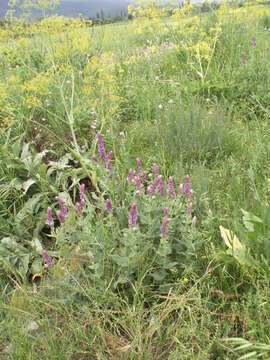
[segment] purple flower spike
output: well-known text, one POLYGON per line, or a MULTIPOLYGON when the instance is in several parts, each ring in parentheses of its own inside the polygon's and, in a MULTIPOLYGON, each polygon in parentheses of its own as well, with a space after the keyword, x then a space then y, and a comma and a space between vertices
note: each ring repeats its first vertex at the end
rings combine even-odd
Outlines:
POLYGON ((154 174, 158 174, 158 169, 159 171, 158 166, 157 164, 153 164, 153 165, 152 169, 154 174))
POLYGON ((140 176, 141 170, 141 161, 137 156, 136 161, 137 165, 138 173, 140 176))
POLYGON ((140 178, 138 177, 135 178, 136 185, 136 189, 139 190, 142 188, 142 184, 140 178))
POLYGON ((47 224, 49 227, 53 227, 54 225, 54 223, 52 214, 52 210, 49 206, 47 209, 47 224))
POLYGON ((190 179, 189 175, 187 175, 185 180, 184 189, 184 193, 185 193, 187 198, 190 198, 193 194, 193 190, 191 188, 190 179))
POLYGON ((65 201, 63 200, 58 196, 56 196, 56 200, 57 200, 59 204, 60 210, 63 214, 65 217, 67 214, 67 207, 65 201))
POLYGON ((113 155, 113 151, 111 149, 110 151, 106 156, 106 162, 112 160, 113 155))
POLYGON ((161 196, 165 196, 166 194, 164 186, 162 179, 162 177, 160 174, 158 177, 159 181, 159 185, 160 191, 161 196))
POLYGON ((133 181, 136 175, 136 171, 132 169, 130 169, 128 175, 128 181, 132 182, 132 179, 133 181))
POLYGON ((167 207, 166 206, 163 210, 164 215, 168 215, 169 213, 169 208, 167 207))
POLYGON ((187 210, 187 214, 191 214, 193 205, 192 202, 188 205, 187 210))
POLYGON ((103 161, 105 161, 106 155, 105 149, 101 133, 99 131, 97 134, 97 141, 98 151, 100 156, 103 161))
POLYGON ((112 212, 112 203, 110 199, 107 199, 106 202, 106 208, 108 212, 112 212))
POLYGON ((152 184, 151 186, 150 184, 147 188, 147 192, 151 197, 153 195, 154 191, 152 184))
POLYGON ((77 202, 75 205, 75 208, 78 215, 81 216, 82 214, 83 207, 81 202, 77 202))
POLYGON ((175 197, 175 193, 173 181, 173 177, 171 176, 170 175, 168 182, 168 191, 170 195, 171 198, 174 198, 175 197))
POLYGON ((129 224, 134 230, 136 229, 137 221, 137 208, 136 203, 133 203, 131 206, 129 216, 129 224))
POLYGON ((184 191, 184 187, 182 183, 181 183, 178 188, 178 195, 181 196, 182 195, 184 191))
POLYGON ((254 49, 256 46, 256 39, 254 36, 252 39, 252 45, 254 49))
POLYGON ((43 250, 42 253, 43 258, 45 266, 46 267, 48 268, 49 267, 52 265, 52 258, 51 258, 46 250, 43 250))
POLYGON ((161 236, 163 237, 167 235, 168 233, 168 226, 170 221, 169 218, 165 217, 163 220, 160 231, 161 236))
POLYGON ((57 216, 61 224, 63 224, 65 221, 66 215, 62 210, 58 210, 57 212, 57 216))

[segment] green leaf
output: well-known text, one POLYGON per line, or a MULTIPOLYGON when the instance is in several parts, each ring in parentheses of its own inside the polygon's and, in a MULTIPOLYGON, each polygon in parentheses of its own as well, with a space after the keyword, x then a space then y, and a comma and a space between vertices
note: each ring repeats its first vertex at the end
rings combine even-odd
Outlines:
POLYGON ((31 179, 29 179, 23 183, 24 195, 25 195, 31 186, 37 182, 35 180, 30 178, 31 179))

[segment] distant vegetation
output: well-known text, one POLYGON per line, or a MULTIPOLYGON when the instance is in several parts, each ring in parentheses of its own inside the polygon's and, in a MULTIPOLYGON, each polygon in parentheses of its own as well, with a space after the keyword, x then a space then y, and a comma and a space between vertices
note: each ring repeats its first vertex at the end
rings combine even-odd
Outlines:
MULTIPOLYGON (((64 16, 71 17, 76 17, 80 15, 90 18, 100 17, 103 11, 105 17, 114 17, 123 15, 124 13, 127 14, 127 10, 128 2, 125 0, 61 0, 58 8, 57 9, 57 13, 64 16)), ((0 17, 4 17, 4 16, 9 8, 8 5, 9 0, 0 0, 0 17)), ((34 13, 37 17, 41 15, 41 11, 35 11, 34 13)))

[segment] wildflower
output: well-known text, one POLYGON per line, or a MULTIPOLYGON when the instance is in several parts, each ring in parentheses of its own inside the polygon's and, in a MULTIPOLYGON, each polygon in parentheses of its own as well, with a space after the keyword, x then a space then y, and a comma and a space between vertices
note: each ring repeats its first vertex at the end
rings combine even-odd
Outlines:
POLYGON ((151 186, 150 184, 147 188, 147 192, 150 196, 153 195, 154 191, 152 184, 151 186))
POLYGON ((106 154, 104 145, 101 133, 99 132, 97 133, 98 147, 98 151, 100 156, 103 161, 105 161, 106 154))
POLYGON ((178 195, 181 196, 182 195, 184 191, 184 187, 182 183, 181 183, 178 188, 178 195))
POLYGON ((161 110, 163 109, 163 105, 161 104, 157 107, 161 110))
POLYGON ((112 212, 112 203, 110 199, 107 199, 106 202, 106 208, 108 212, 112 212))
POLYGON ((58 210, 56 213, 59 220, 62 225, 65 221, 66 215, 62 210, 58 210))
POLYGON ((57 211, 57 216, 61 224, 63 224, 65 221, 65 219, 67 215, 67 207, 65 201, 63 200, 58 196, 56 196, 56 200, 57 200, 59 204, 60 210, 57 211))
POLYGON ((154 174, 158 174, 158 169, 159 171, 158 166, 158 165, 154 163, 152 169, 154 174))
POLYGON ((252 39, 252 45, 254 49, 256 46, 256 39, 254 36, 252 39))
POLYGON ((165 196, 166 195, 164 185, 162 180, 162 176, 160 174, 158 177, 160 192, 161 196, 165 196))
MULTIPOLYGON (((79 202, 78 201, 75 205, 76 212, 77 212, 79 216, 81 216, 83 208, 82 204, 79 202)), ((60 221, 61 222, 61 220, 60 220, 61 216, 61 214, 60 214, 60 219, 58 215, 58 217, 60 221)))
POLYGON ((133 203, 131 206, 129 216, 129 225, 134 229, 136 228, 137 222, 137 208, 136 203, 133 203))
POLYGON ((65 201, 58 196, 56 196, 56 199, 59 204, 60 209, 66 216, 67 212, 67 207, 65 201))
POLYGON ((52 258, 51 258, 46 250, 43 250, 42 253, 43 258, 45 266, 46 267, 50 267, 52 264, 52 258))
POLYGON ((97 157, 95 154, 92 156, 92 160, 97 163, 98 162, 97 157))
POLYGON ((169 208, 167 207, 166 206, 163 210, 164 215, 168 215, 169 211, 169 208))
POLYGON ((174 198, 175 197, 175 193, 173 181, 173 177, 171 176, 170 175, 168 182, 168 191, 170 195, 171 198, 174 198))
POLYGON ((54 225, 54 223, 52 215, 52 211, 51 207, 48 207, 47 210, 47 224, 49 227, 53 227, 54 225))
POLYGON ((185 193, 187 198, 190 198, 193 194, 193 190, 191 188, 190 179, 189 175, 187 175, 185 180, 184 189, 184 193, 185 193))
POLYGON ((163 220, 160 231, 160 233, 162 237, 167 235, 168 233, 168 226, 170 221, 169 218, 165 217, 163 220))
POLYGON ((139 190, 142 188, 142 185, 141 181, 139 177, 135 177, 136 189, 139 190))
POLYGON ((136 160, 138 172, 139 175, 141 172, 141 161, 137 156, 136 160))
POLYGON ((130 169, 128 175, 128 181, 132 182, 136 176, 136 171, 132 169, 130 169))
POLYGON ((125 136, 124 130, 123 132, 122 130, 119 134, 120 137, 124 138, 125 136))
POLYGON ((191 214, 193 205, 192 202, 188 205, 187 210, 187 214, 191 214))

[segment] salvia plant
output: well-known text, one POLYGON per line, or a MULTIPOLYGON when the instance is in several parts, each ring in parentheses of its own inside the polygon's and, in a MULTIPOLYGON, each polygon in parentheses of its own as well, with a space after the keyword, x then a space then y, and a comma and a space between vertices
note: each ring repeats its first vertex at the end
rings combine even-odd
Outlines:
MULTIPOLYGON (((110 284, 114 286, 126 286, 135 281, 141 282, 144 286, 166 292, 174 281, 181 275, 186 266, 194 263, 204 239, 203 234, 199 229, 203 220, 196 221, 196 205, 198 201, 192 189, 190 176, 186 176, 183 183, 179 183, 171 176, 166 180, 159 172, 159 165, 154 163, 150 170, 144 169, 140 158, 136 157, 136 168, 129 170, 127 175, 122 167, 117 163, 112 150, 106 151, 102 135, 99 131, 96 136, 97 144, 97 153, 85 160, 80 159, 91 168, 92 180, 81 169, 72 169, 85 175, 78 178, 68 178, 73 185, 66 188, 59 184, 59 192, 55 194, 57 182, 54 182, 54 191, 48 196, 51 201, 44 210, 45 201, 39 204, 37 211, 44 216, 27 247, 19 244, 11 237, 2 238, 0 249, 0 259, 9 269, 19 263, 18 272, 21 274, 34 276, 52 268, 61 257, 71 264, 75 263, 84 267, 102 290, 110 284), (74 263, 74 255, 77 259, 74 263)), ((61 166, 51 162, 46 171, 48 182, 52 179, 48 176, 61 171, 61 166)), ((68 158, 75 163, 70 154, 68 158)))

